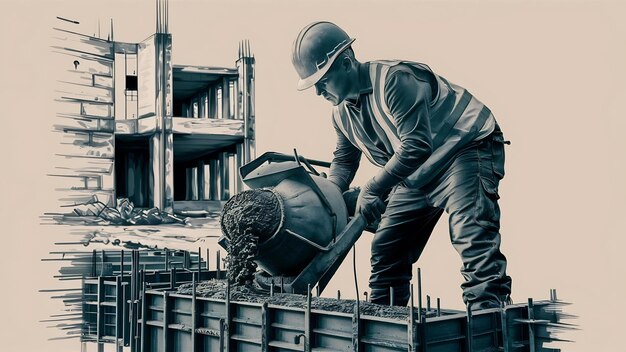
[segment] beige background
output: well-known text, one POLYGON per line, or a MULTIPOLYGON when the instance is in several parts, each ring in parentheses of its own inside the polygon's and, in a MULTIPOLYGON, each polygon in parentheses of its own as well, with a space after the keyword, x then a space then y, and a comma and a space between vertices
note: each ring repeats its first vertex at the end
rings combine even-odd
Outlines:
MULTIPOLYGON (((420 2, 371 0, 355 2, 307 1, 170 2, 170 22, 176 63, 234 67, 239 39, 249 39, 257 59, 257 97, 258 151, 274 150, 288 152, 295 146, 306 157, 330 159, 334 138, 329 118, 330 106, 311 91, 300 93, 295 90, 296 75, 290 64, 291 44, 299 29, 315 19, 335 20, 357 39, 353 47, 361 60, 402 58, 425 62, 442 75, 468 89, 491 107, 511 144, 507 149, 507 175, 501 185, 503 250, 509 259, 509 272, 514 279, 514 300, 521 303, 528 297, 547 298, 550 287, 558 289, 559 297, 574 304, 566 310, 579 316, 580 331, 566 335, 578 342, 564 346, 564 351, 626 351, 622 340, 626 325, 626 275, 624 219, 626 215, 625 111, 622 106, 626 100, 626 7, 624 3, 580 1, 523 2, 469 1, 420 2)), ((49 52, 57 15, 81 21, 77 31, 95 34, 99 18, 105 39, 110 17, 115 19, 115 40, 139 42, 154 32, 154 3, 150 1, 12 1, 2 1, 0 11, 1 44, 0 65, 2 122, 1 227, 0 351, 78 351, 76 342, 47 342, 47 338, 60 335, 37 322, 61 307, 36 290, 53 287, 56 264, 46 265, 40 262, 59 235, 59 229, 40 226, 38 216, 54 203, 45 173, 52 167, 50 157, 56 141, 50 130, 55 117, 52 103, 56 65, 68 64, 49 52)), ((425 292, 441 299, 446 308, 461 308, 459 259, 449 243, 446 224, 442 218, 419 264, 423 268, 425 292)), ((359 280, 361 291, 365 290, 368 271, 368 242, 372 235, 365 234, 358 246, 359 280)), ((351 272, 344 267, 331 288, 342 289, 343 296, 354 297, 351 272)), ((375 170, 369 166, 360 172, 356 183, 363 183, 375 170)))

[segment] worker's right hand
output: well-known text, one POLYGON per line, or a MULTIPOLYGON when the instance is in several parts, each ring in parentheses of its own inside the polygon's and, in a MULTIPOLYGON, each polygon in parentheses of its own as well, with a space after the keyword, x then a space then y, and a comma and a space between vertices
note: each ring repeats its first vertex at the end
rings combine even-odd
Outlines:
POLYGON ((380 196, 371 190, 371 188, 367 185, 362 188, 358 198, 356 205, 355 214, 359 213, 362 214, 368 224, 370 224, 381 218, 381 217, 385 210, 386 206, 380 196))

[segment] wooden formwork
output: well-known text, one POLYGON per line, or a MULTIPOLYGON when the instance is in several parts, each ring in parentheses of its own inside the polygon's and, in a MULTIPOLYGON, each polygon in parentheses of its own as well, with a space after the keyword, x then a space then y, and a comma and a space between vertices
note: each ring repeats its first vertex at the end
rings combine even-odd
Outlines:
POLYGON ((121 275, 104 277, 88 278, 83 280, 83 293, 82 306, 83 322, 81 338, 83 342, 111 343, 121 346, 130 346, 132 350, 137 350, 138 340, 140 336, 139 322, 142 316, 142 291, 149 289, 170 289, 197 279, 206 280, 218 278, 220 274, 216 271, 193 271, 173 268, 167 271, 144 272, 140 271, 135 278, 131 275, 121 275))
POLYGON ((356 304, 353 314, 312 309, 310 294, 304 308, 289 307, 273 304, 231 300, 228 290, 224 293, 225 299, 208 298, 195 295, 195 284, 192 294, 178 294, 175 290, 182 284, 225 277, 225 273, 219 263, 216 270, 207 270, 208 266, 199 255, 177 254, 180 259, 172 260, 169 253, 153 257, 133 250, 128 260, 123 252, 91 256, 89 274, 97 274, 93 277, 84 277, 79 301, 82 309, 81 342, 95 342, 101 347, 105 344, 114 344, 119 352, 129 347, 131 352, 210 351, 425 351, 433 352, 478 351, 559 351, 546 347, 546 342, 557 340, 553 332, 573 327, 561 322, 563 302, 556 299, 556 293, 552 292, 549 300, 504 306, 500 308, 472 312, 444 311, 439 317, 428 313, 430 308, 422 310, 418 292, 418 307, 410 307, 407 319, 386 318, 362 314, 356 304), (144 270, 148 264, 160 270, 144 270), (106 267, 116 265, 103 271, 102 262, 106 267), (104 271, 111 274, 102 277, 104 271), (167 260, 158 262, 157 257, 167 260))
POLYGON ((556 312, 561 303, 555 300, 510 305, 497 309, 484 310, 470 314, 462 313, 419 319, 414 313, 413 319, 402 320, 363 315, 288 307, 263 303, 237 302, 178 294, 165 290, 145 290, 141 322, 141 352, 164 351, 400 351, 458 352, 469 351, 558 351, 543 346, 544 342, 556 340, 551 331, 543 327, 550 325, 563 327, 556 312))

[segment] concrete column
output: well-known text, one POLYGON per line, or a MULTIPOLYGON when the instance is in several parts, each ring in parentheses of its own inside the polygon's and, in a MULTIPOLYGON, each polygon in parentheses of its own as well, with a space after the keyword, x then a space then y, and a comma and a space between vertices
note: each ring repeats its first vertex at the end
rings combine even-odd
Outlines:
POLYGON ((161 152, 162 140, 162 136, 159 132, 150 137, 149 145, 150 153, 150 174, 149 179, 151 194, 152 206, 157 207, 161 209, 163 205, 163 194, 164 186, 163 179, 162 162, 163 156, 161 152))
POLYGON ((228 78, 224 78, 222 82, 222 118, 225 119, 229 119, 230 117, 230 91, 229 80, 228 78))
POLYGON ((237 182, 236 183, 235 192, 238 193, 244 190, 244 185, 241 178, 239 168, 244 165, 244 161, 245 157, 244 152, 244 145, 240 143, 241 144, 237 144, 236 151, 235 171, 234 169, 233 172, 235 173, 237 182))
POLYGON ((211 159, 209 163, 209 200, 220 200, 219 187, 219 161, 215 159, 211 159))
POLYGON ((217 107, 216 109, 217 101, 217 89, 214 87, 210 87, 208 91, 208 117, 211 118, 217 118, 217 107))
POLYGON ((228 153, 224 152, 220 154, 220 178, 221 182, 220 189, 220 200, 227 200, 230 198, 229 181, 229 164, 228 153))
POLYGON ((193 167, 186 169, 186 195, 185 200, 198 200, 198 191, 197 172, 197 168, 193 167))
POLYGON ((172 89, 171 34, 157 33, 155 36, 155 48, 157 57, 156 78, 156 114, 158 126, 158 131, 151 140, 151 157, 154 183, 154 206, 158 207, 162 210, 168 212, 173 212, 173 195, 174 183, 173 170, 174 166, 173 153, 172 115, 173 93, 172 89))
POLYGON ((196 170, 197 168, 197 178, 198 200, 206 200, 205 183, 205 164, 203 160, 199 161, 196 170))
POLYGON ((205 103, 206 93, 200 93, 198 97, 198 117, 201 118, 206 118, 205 103))
POLYGON ((240 49, 240 53, 237 65, 239 78, 238 83, 238 89, 241 96, 241 117, 244 121, 244 147, 243 151, 244 155, 244 163, 250 162, 256 156, 255 145, 255 75, 254 73, 255 59, 250 50, 249 42, 242 42, 240 49))

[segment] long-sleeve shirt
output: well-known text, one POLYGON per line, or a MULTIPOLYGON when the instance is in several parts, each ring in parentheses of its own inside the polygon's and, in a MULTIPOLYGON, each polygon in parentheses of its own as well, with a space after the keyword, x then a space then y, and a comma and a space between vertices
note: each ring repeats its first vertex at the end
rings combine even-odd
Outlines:
POLYGON ((414 185, 422 185, 432 178, 434 169, 439 169, 451 161, 452 153, 470 141, 479 139, 490 133, 494 128, 495 120, 487 108, 462 88, 451 84, 428 69, 425 65, 399 62, 374 62, 361 64, 359 71, 360 95, 356 101, 346 100, 333 109, 333 125, 337 134, 337 144, 330 170, 329 178, 343 190, 348 188, 358 168, 361 154, 365 154, 371 162, 383 168, 382 172, 392 176, 395 180, 405 180, 414 185))

